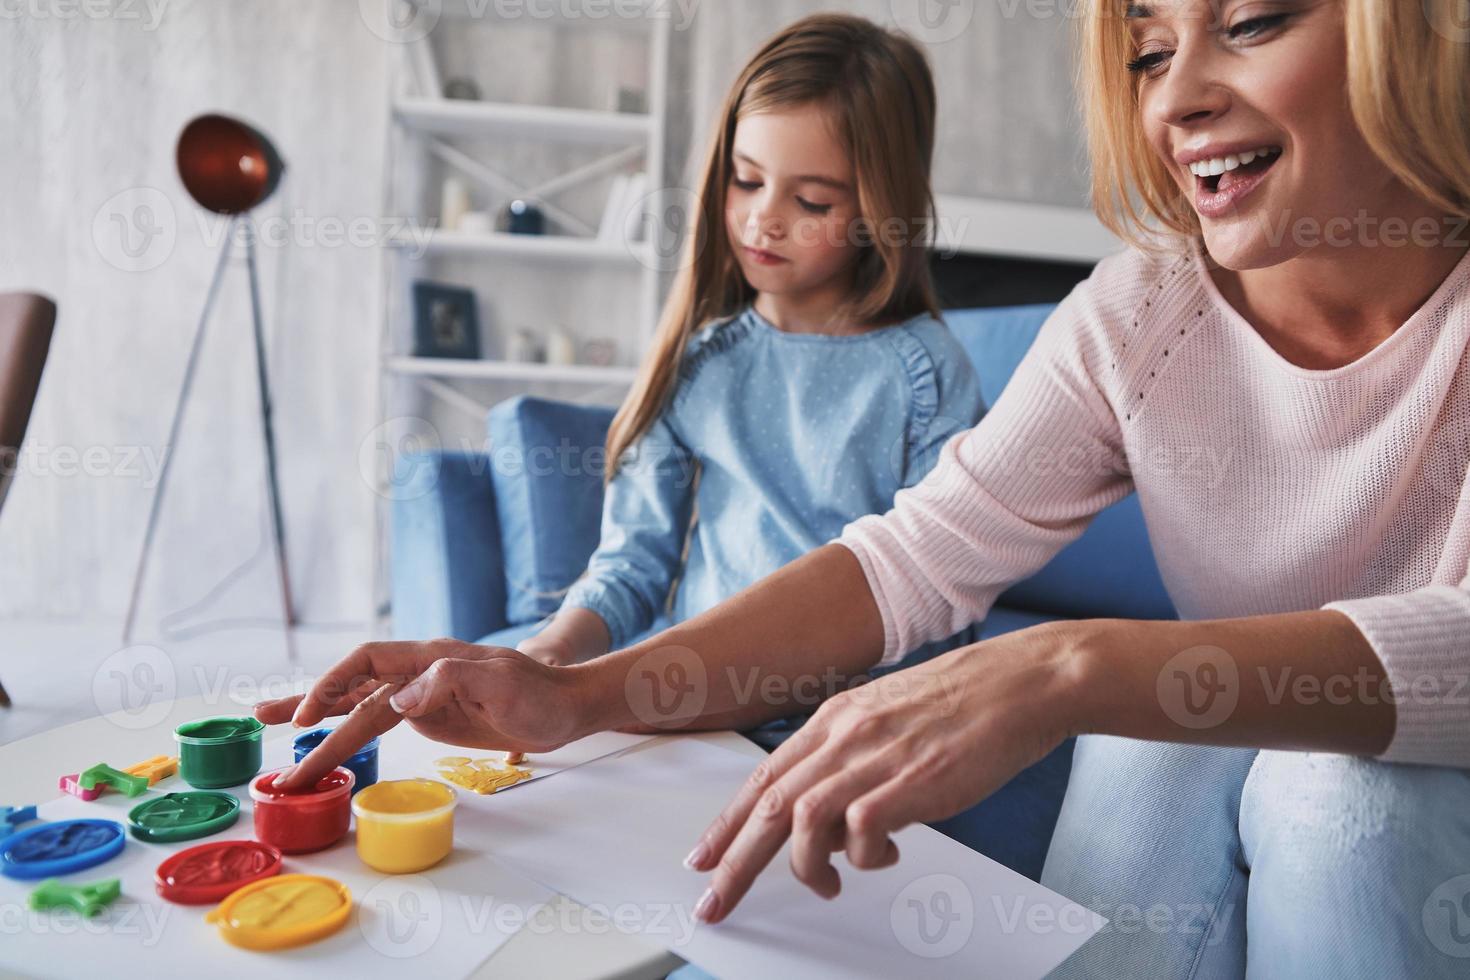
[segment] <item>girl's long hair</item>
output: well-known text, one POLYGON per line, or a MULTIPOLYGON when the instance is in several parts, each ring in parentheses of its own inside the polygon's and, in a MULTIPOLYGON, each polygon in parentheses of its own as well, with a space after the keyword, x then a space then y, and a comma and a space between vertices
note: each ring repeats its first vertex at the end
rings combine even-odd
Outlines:
POLYGON ((631 390, 611 424, 606 443, 608 480, 615 476, 622 456, 656 421, 675 389, 685 349, 696 331, 713 320, 734 315, 756 297, 738 264, 725 230, 726 194, 733 175, 732 152, 737 121, 745 115, 815 105, 828 111, 855 171, 860 226, 855 286, 839 314, 854 324, 898 322, 923 312, 940 316, 927 259, 934 212, 930 173, 934 138, 936 95, 927 59, 917 45, 904 35, 855 16, 820 13, 795 22, 766 41, 742 71, 725 100, 705 162, 684 253, 651 346, 631 390))

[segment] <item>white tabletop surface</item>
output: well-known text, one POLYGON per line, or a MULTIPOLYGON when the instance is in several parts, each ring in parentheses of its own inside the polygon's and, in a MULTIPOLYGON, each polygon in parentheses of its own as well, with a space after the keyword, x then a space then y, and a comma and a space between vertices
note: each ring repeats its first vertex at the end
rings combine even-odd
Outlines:
MULTIPOLYGON (((159 754, 160 732, 170 741, 174 727, 201 716, 242 711, 243 707, 200 696, 151 705, 146 717, 130 718, 123 725, 108 717, 97 717, 69 724, 0 746, 0 772, 4 772, 4 801, 16 805, 56 798, 58 778, 102 760, 139 760, 159 754)), ((561 905, 542 909, 543 922, 521 930, 472 974, 476 978, 534 976, 562 980, 660 978, 683 963, 678 957, 641 939, 605 929, 581 917, 592 915, 564 897, 557 899, 561 905)), ((759 747, 733 732, 714 732, 699 736, 755 757, 765 754, 759 747)), ((133 963, 141 971, 147 964, 133 963)))

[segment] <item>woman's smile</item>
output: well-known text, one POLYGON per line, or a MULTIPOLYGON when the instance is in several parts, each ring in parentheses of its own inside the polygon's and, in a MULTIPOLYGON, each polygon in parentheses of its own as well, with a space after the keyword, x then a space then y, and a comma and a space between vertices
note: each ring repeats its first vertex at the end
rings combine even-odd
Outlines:
POLYGON ((1181 152, 1176 158, 1194 180, 1194 205, 1202 218, 1219 218, 1238 211, 1240 202, 1259 186, 1282 155, 1282 147, 1269 143, 1247 142, 1243 144, 1210 144, 1181 152))

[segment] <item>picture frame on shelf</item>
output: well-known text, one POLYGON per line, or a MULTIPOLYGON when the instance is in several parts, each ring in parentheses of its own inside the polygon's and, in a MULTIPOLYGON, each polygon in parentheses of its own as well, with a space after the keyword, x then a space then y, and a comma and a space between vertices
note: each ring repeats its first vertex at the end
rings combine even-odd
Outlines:
POLYGON ((414 318, 414 356, 436 358, 477 359, 481 357, 477 301, 473 291, 464 287, 424 280, 415 280, 412 287, 414 318))

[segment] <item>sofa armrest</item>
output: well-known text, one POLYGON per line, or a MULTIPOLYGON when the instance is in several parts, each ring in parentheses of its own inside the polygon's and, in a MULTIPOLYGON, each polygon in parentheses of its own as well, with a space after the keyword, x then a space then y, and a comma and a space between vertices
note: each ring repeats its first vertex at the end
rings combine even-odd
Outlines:
POLYGON ((402 457, 397 462, 391 509, 391 594, 394 637, 402 639, 425 639, 447 636, 472 642, 506 625, 506 584, 503 555, 489 457, 478 453, 434 452, 402 457))

